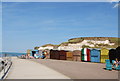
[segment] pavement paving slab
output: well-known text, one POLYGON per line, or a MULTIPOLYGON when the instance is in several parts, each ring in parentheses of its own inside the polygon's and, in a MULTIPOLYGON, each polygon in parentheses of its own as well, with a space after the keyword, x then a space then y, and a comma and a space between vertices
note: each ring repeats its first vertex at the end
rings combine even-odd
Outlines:
POLYGON ((42 64, 63 74, 66 76, 70 77, 72 79, 118 79, 118 71, 114 70, 110 71, 103 69, 105 68, 105 64, 101 63, 98 63, 84 62, 68 61, 64 60, 59 60, 43 59, 33 59, 31 60, 40 64, 42 64))
POLYGON ((15 57, 12 57, 12 60, 13 64, 6 79, 70 79, 70 78, 61 73, 54 70, 42 64, 28 60, 24 59, 20 59, 15 57))

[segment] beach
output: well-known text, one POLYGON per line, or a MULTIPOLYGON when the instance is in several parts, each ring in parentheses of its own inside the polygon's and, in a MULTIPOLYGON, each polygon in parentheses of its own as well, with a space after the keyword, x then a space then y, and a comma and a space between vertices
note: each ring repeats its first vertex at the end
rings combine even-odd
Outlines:
POLYGON ((20 59, 16 57, 12 57, 12 63, 13 63, 8 75, 6 79, 118 79, 118 71, 112 70, 114 71, 110 71, 103 69, 105 68, 105 64, 97 63, 81 62, 68 61, 58 60, 42 59, 20 59))

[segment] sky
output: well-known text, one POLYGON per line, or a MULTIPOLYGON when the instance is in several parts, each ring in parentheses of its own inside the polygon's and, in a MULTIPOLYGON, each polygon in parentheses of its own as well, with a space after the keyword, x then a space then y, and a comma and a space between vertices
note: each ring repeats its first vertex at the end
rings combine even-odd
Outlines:
POLYGON ((36 46, 40 46, 46 44, 59 44, 66 41, 71 38, 82 37, 118 37, 118 8, 114 6, 117 3, 103 2, 3 2, 2 5, 2 51, 11 52, 26 52, 27 49, 32 49, 36 46))

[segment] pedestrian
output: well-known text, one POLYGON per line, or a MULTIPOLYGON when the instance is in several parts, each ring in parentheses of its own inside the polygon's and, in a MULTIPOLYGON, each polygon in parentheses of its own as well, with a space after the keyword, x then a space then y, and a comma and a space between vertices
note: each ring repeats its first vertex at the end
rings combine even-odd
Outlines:
POLYGON ((113 63, 113 66, 114 64, 117 68, 119 64, 120 66, 120 61, 118 61, 117 57, 113 63))

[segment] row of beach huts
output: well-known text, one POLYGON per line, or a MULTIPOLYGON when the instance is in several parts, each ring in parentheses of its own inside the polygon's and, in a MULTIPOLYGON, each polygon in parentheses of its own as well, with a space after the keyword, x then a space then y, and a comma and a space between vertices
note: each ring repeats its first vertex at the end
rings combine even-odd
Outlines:
POLYGON ((115 48, 117 49, 110 49, 104 48, 98 49, 84 48, 81 50, 68 51, 64 50, 52 50, 54 49, 48 50, 27 50, 27 56, 30 56, 34 58, 38 58, 49 59, 62 60, 75 61, 90 62, 101 63, 105 63, 106 58, 107 59, 114 60, 117 58, 120 62, 120 47, 115 48))

